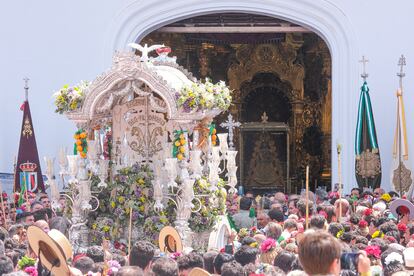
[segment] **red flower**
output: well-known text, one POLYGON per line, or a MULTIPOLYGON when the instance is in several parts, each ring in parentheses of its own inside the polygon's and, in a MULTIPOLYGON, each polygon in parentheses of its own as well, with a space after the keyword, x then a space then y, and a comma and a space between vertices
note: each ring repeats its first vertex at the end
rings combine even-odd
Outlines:
POLYGON ((366 228, 368 226, 368 222, 364 220, 361 220, 358 225, 359 225, 360 228, 366 228))
POLYGON ((221 248, 220 251, 220 253, 225 253, 225 248, 221 248))
POLYGON ((77 254, 79 255, 75 255, 73 259, 73 263, 75 263, 81 258, 86 256, 86 254, 77 254))
POLYGON ((269 238, 264 241, 263 242, 260 247, 262 253, 265 253, 269 251, 273 248, 276 247, 276 241, 274 239, 270 238, 269 238))
POLYGON ((367 252, 368 257, 372 256, 376 258, 376 259, 380 259, 381 257, 381 250, 379 246, 367 246, 365 249, 366 254, 367 252))
POLYGON ((319 213, 319 215, 323 216, 323 218, 324 216, 326 220, 328 217, 327 213, 325 211, 321 210, 319 213))
POLYGON ((385 236, 384 239, 389 241, 391 243, 396 243, 397 242, 395 238, 391 236, 385 236))
POLYGON ((372 214, 373 210, 369 208, 365 210, 364 213, 365 216, 370 216, 372 214))
POLYGON ((21 194, 17 192, 15 193, 14 194, 14 199, 15 203, 17 203, 19 199, 20 195, 21 194))
POLYGON ((403 223, 399 223, 397 226, 399 231, 402 232, 406 232, 407 230, 407 226, 403 223))

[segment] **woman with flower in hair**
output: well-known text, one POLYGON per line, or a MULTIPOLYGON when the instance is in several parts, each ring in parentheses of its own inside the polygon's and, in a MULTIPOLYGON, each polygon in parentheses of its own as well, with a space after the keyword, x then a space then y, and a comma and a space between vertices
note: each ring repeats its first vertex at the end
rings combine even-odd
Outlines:
POLYGON ((262 263, 273 264, 274 260, 281 248, 279 248, 277 243, 274 239, 270 238, 269 238, 262 242, 262 243, 260 247, 260 260, 262 263))
POLYGON ((356 231, 358 234, 364 237, 367 237, 369 234, 368 222, 364 220, 360 220, 358 224, 358 227, 356 231))
POLYGON ((374 245, 370 245, 365 248, 365 252, 367 253, 367 257, 370 259, 371 263, 372 266, 377 265, 381 265, 381 250, 379 246, 374 245))

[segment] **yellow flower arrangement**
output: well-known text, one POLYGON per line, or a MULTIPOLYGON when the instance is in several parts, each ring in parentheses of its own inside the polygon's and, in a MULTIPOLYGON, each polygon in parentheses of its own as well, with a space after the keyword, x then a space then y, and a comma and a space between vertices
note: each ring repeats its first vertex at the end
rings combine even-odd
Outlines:
POLYGON ((114 201, 110 201, 112 202, 110 203, 112 208, 115 208, 116 207, 116 203, 114 201))
POLYGON ((344 230, 341 230, 337 232, 336 237, 336 238, 340 239, 343 235, 344 234, 344 230))
POLYGON ((139 209, 139 211, 144 212, 145 211, 145 207, 144 206, 140 206, 139 209))
POLYGON ((92 226, 92 228, 94 231, 97 227, 97 224, 95 222, 92 226))
POLYGON ((391 198, 390 194, 386 193, 382 195, 381 198, 383 200, 388 203, 389 202, 391 201, 392 197, 391 198))
POLYGON ((123 196, 119 196, 118 198, 118 202, 122 204, 123 203, 125 202, 125 198, 123 196))
POLYGON ((379 238, 383 238, 384 237, 384 233, 382 233, 382 232, 378 230, 376 231, 372 234, 372 237, 373 239, 379 237, 379 238))
POLYGON ((69 87, 69 85, 65 85, 58 91, 53 94, 55 101, 56 108, 55 112, 61 114, 73 111, 78 109, 82 107, 86 94, 88 86, 89 86, 89 82, 83 81, 81 83, 73 87, 69 87))
POLYGON ((249 245, 249 246, 253 248, 258 248, 258 243, 256 242, 254 242, 249 245))
POLYGON ((101 229, 105 232, 109 232, 110 228, 109 226, 105 226, 101 229))

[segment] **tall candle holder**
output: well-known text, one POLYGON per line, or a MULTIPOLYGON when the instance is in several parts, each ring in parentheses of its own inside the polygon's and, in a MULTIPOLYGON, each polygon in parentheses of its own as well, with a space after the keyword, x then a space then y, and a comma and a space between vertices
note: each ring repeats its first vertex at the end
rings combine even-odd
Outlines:
MULTIPOLYGON (((71 204, 69 206, 72 215, 70 220, 72 225, 69 230, 69 239, 72 245, 74 252, 79 253, 85 253, 89 245, 89 230, 86 225, 89 213, 95 211, 99 208, 99 200, 96 196, 92 195, 91 186, 91 180, 88 173, 87 166, 87 159, 81 158, 77 155, 68 155, 67 158, 68 170, 63 165, 64 163, 61 154, 59 157, 59 163, 61 167, 60 173, 63 180, 65 180, 64 176, 66 173, 70 175, 70 178, 67 182, 67 189, 60 194, 52 176, 51 181, 52 208, 56 210, 59 206, 58 202, 61 197, 68 199, 71 204), (91 201, 95 201, 96 208, 92 207, 91 201)), ((47 163, 49 168, 53 162, 48 160, 47 163)), ((48 173, 50 172, 48 168, 48 173)))
POLYGON ((190 164, 189 166, 192 173, 192 177, 196 179, 197 179, 201 178, 203 169, 201 157, 202 152, 199 150, 191 150, 190 153, 190 164))
POLYGON ((177 176, 177 158, 166 158, 165 163, 165 168, 167 172, 168 181, 167 186, 169 188, 173 188, 178 186, 178 185, 175 180, 177 176))
POLYGON ((99 159, 98 162, 99 163, 99 167, 98 172, 99 170, 98 176, 100 180, 100 182, 97 186, 99 187, 97 188, 105 188, 107 187, 107 183, 105 182, 108 176, 109 166, 110 160, 104 159, 99 159))

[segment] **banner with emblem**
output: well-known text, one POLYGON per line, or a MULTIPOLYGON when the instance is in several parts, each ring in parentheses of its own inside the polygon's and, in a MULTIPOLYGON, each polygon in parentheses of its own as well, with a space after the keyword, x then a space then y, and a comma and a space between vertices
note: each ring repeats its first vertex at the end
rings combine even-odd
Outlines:
POLYGON ((358 185, 361 189, 366 188, 370 188, 374 189, 380 186, 381 180, 381 163, 378 143, 377 139, 375 126, 368 86, 365 80, 361 89, 357 121, 355 144, 355 154, 356 158, 355 163, 355 172, 358 185))
POLYGON ((15 175, 15 191, 25 190, 30 192, 45 191, 41 170, 33 125, 30 110, 29 102, 26 97, 26 101, 22 104, 21 109, 23 112, 23 120, 20 135, 20 141, 15 175))
POLYGON ((392 158, 393 157, 391 164, 391 176, 392 190, 396 191, 402 194, 409 192, 409 199, 412 199, 412 183, 413 183, 411 167, 408 151, 408 145, 407 130, 405 112, 402 90, 398 89, 396 94, 397 96, 397 111, 396 126, 394 134, 394 140, 392 154, 393 152, 392 158))

